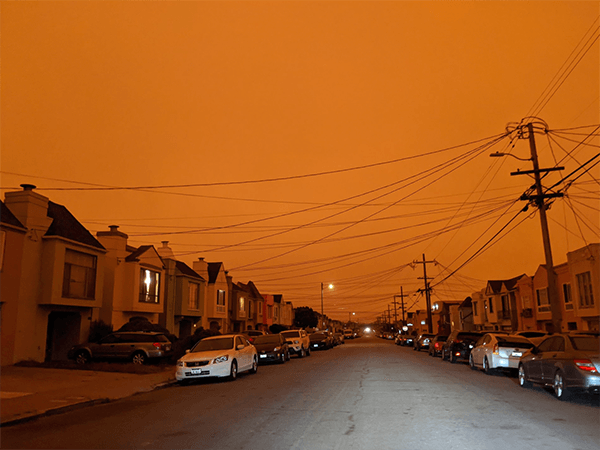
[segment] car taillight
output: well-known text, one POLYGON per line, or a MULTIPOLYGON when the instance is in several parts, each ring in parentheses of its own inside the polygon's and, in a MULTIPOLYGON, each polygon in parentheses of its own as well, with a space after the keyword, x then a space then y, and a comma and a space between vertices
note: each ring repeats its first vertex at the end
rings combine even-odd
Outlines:
POLYGON ((436 349, 440 347, 440 344, 436 342, 434 346, 435 346, 436 349))
POLYGON ((461 356, 461 353, 459 352, 455 352, 455 356, 461 356))
POLYGON ((462 339, 455 339, 454 343, 461 343, 462 341, 462 339))
POLYGON ((581 370, 593 373, 596 373, 597 371, 594 365, 590 360, 584 359, 577 359, 579 360, 574 360, 575 365, 581 370))
POLYGON ((494 354, 498 355, 499 353, 499 348, 498 344, 495 344, 493 348, 493 354, 494 354))
POLYGON ((157 342, 153 343, 153 346, 158 349, 159 349, 163 346, 162 345, 160 342, 157 342))

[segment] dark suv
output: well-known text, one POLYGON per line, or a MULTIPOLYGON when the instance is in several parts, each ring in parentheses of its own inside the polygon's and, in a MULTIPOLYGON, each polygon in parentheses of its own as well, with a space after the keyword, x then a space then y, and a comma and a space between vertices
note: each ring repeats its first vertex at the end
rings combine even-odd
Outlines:
POLYGON ((136 364, 143 364, 151 359, 160 359, 170 357, 172 353, 172 346, 170 341, 164 334, 155 332, 115 332, 103 338, 96 343, 86 343, 77 345, 71 348, 68 353, 68 358, 73 359, 79 364, 84 364, 93 360, 128 360, 136 364))
POLYGON ((483 335, 483 333, 467 331, 460 331, 456 330, 452 331, 442 348, 441 354, 442 360, 448 360, 453 363, 460 359, 468 361, 471 350, 475 344, 483 335))

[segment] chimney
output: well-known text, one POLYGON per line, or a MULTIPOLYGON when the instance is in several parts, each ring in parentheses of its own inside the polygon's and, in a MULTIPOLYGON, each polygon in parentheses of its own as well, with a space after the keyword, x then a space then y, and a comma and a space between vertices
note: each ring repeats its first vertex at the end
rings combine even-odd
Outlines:
POLYGON ((49 199, 41 194, 34 192, 36 186, 31 184, 21 184, 22 191, 6 192, 4 202, 9 209, 22 224, 29 229, 39 231, 42 235, 46 232, 53 220, 47 216, 49 199))
POLYGON ((204 259, 204 258, 199 256, 198 261, 194 261, 193 266, 193 270, 203 277, 208 283, 208 264, 204 259))
POLYGON ((175 259, 172 249, 168 246, 169 241, 161 241, 162 245, 157 251, 160 257, 164 259, 175 259))

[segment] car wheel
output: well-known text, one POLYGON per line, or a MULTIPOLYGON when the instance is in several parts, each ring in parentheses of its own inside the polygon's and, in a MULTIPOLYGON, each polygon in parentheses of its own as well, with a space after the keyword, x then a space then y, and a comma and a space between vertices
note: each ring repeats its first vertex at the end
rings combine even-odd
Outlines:
POLYGON ((230 375, 228 376, 228 380, 231 381, 233 381, 237 379, 237 371, 238 369, 236 360, 233 360, 231 364, 230 371, 230 375))
POLYGON ((567 388, 562 371, 558 370, 555 374, 554 378, 553 387, 554 394, 558 400, 567 400, 570 396, 570 392, 567 388))
POLYGON ((451 350, 448 356, 448 361, 449 359, 450 363, 454 364, 456 361, 456 357, 453 353, 451 350))
POLYGON ((298 357, 301 358, 302 358, 306 355, 304 347, 302 345, 300 352, 298 353, 298 357))
POLYGON ((286 361, 290 361, 290 355, 289 351, 286 351, 286 361))
POLYGON ((469 357, 469 365, 472 370, 476 370, 476 368, 472 354, 469 357))
POLYGON ((146 357, 144 353, 140 352, 137 352, 132 355, 132 359, 131 359, 133 364, 142 365, 146 362, 146 357))
POLYGON ((252 366, 250 371, 252 374, 256 374, 258 370, 258 361, 256 356, 254 356, 252 366))
POLYGON ((283 351, 280 355, 278 362, 281 364, 285 363, 286 359, 285 357, 285 353, 283 351))
POLYGON ((524 368, 523 364, 520 364, 518 368, 518 377, 519 385, 522 387, 526 388, 530 388, 532 385, 532 383, 526 379, 525 369, 524 368))
POLYGON ((306 356, 310 356, 311 355, 311 351, 310 347, 306 349, 306 356))
POLYGON ((90 358, 89 359, 89 354, 85 351, 81 351, 76 354, 75 360, 77 364, 85 364, 89 362, 90 358))
POLYGON ((489 362, 487 357, 485 357, 483 363, 483 370, 485 374, 490 375, 494 372, 493 371, 490 367, 489 362))

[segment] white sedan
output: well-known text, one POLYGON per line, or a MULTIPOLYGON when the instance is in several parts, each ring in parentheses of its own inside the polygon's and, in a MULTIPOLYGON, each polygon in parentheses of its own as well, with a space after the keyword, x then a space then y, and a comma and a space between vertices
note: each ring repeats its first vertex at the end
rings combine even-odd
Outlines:
POLYGON ((191 350, 187 350, 185 355, 177 361, 176 378, 179 383, 184 383, 191 380, 209 377, 226 377, 232 380, 236 380, 238 372, 249 371, 256 374, 258 367, 258 358, 256 349, 245 336, 238 334, 231 335, 217 336, 206 338, 198 342, 191 350))
POLYGON ((478 340, 471 352, 469 358, 469 364, 472 369, 482 368, 486 374, 490 374, 497 369, 517 369, 520 357, 535 345, 526 338, 516 336, 492 333, 487 333, 478 340))

